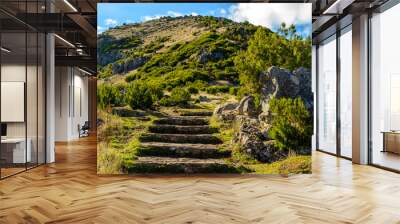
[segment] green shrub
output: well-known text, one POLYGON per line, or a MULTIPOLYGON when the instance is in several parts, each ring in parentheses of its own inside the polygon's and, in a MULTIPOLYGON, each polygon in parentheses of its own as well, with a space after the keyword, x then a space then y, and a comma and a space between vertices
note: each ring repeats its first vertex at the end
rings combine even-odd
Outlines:
POLYGON ((135 73, 131 72, 133 73, 128 73, 130 74, 126 75, 125 80, 127 82, 131 82, 135 80, 137 80, 141 78, 141 74, 137 72, 135 73))
POLYGON ((187 86, 187 88, 188 92, 192 94, 196 94, 200 92, 199 91, 196 87, 192 86, 187 86))
POLYGON ((207 88, 206 87, 206 92, 210 94, 224 93, 228 93, 230 88, 229 86, 211 86, 207 88))
POLYGON ((112 76, 112 64, 108 64, 108 65, 104 67, 99 71, 98 76, 99 79, 104 79, 112 76))
POLYGON ((124 86, 113 85, 109 84, 99 84, 97 88, 97 104, 99 108, 103 109, 109 106, 121 106, 124 104, 123 93, 125 90, 124 86))
MULTIPOLYGON (((162 80, 161 81, 165 86, 167 89, 172 90, 173 88, 183 86, 189 83, 190 83, 194 82, 198 80, 200 81, 207 82, 211 79, 210 78, 207 72, 202 71, 198 70, 189 69, 179 70, 179 69, 168 73, 164 75, 162 80)), ((196 85, 201 85, 198 83, 196 83, 196 85)))
POLYGON ((241 87, 230 87, 229 90, 229 94, 237 96, 235 95, 237 95, 240 88, 241 87))
POLYGON ((191 99, 191 95, 190 95, 189 91, 183 88, 178 87, 173 89, 170 96, 169 97, 165 97, 160 100, 160 104, 166 106, 175 106, 179 105, 184 106, 182 105, 187 105, 191 99))
POLYGON ((311 117, 309 112, 306 108, 302 100, 299 98, 294 99, 286 98, 276 99, 271 99, 269 104, 272 117, 272 126, 269 132, 271 138, 276 140, 276 146, 281 150, 298 152, 300 148, 307 147, 311 147, 312 123, 311 117))
POLYGON ((196 80, 196 81, 188 83, 186 85, 188 91, 193 94, 197 94, 200 91, 204 90, 207 85, 208 85, 207 82, 200 80, 196 80))
POLYGON ((155 102, 161 98, 163 94, 162 90, 159 86, 149 83, 148 83, 141 81, 137 80, 132 82, 132 83, 128 85, 126 93, 126 101, 132 109, 134 109, 143 108, 141 109, 151 108, 155 102))

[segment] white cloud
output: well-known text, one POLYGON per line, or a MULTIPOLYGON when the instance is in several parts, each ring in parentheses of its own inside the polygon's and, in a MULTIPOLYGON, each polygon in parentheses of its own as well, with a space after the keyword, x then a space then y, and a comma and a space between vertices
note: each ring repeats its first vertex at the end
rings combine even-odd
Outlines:
POLYGON ((156 15, 152 16, 146 16, 142 17, 142 20, 146 22, 147 21, 161 18, 163 15, 156 15))
POLYGON ((288 25, 295 24, 300 24, 311 23, 311 4, 297 3, 286 4, 284 3, 241 3, 232 6, 229 10, 229 17, 233 20, 238 22, 247 21, 253 24, 271 28, 278 26, 283 22, 288 25))
POLYGON ((215 11, 213 10, 212 10, 208 12, 210 15, 215 15, 215 11))
POLYGON ((119 23, 117 22, 119 21, 109 18, 105 20, 105 25, 110 26, 115 26, 119 23))
POLYGON ((225 9, 220 9, 220 14, 225 15, 227 12, 225 9))
POLYGON ((98 26, 97 27, 97 32, 98 34, 102 33, 105 29, 104 27, 98 26))
POLYGON ((168 10, 167 15, 174 17, 178 17, 183 16, 183 14, 178 12, 173 11, 169 11, 168 10))
POLYGON ((194 16, 198 16, 198 13, 194 12, 192 12, 191 15, 194 16))

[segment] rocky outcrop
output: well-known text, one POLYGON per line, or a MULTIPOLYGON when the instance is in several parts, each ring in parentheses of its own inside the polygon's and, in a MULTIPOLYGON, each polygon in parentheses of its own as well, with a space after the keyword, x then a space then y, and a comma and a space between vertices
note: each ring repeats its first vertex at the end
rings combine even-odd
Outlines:
POLYGON ((291 98, 295 98, 300 97, 304 102, 307 108, 311 111, 313 106, 313 95, 311 89, 311 70, 304 68, 298 68, 292 73, 288 70, 272 66, 265 72, 261 73, 260 78, 260 83, 262 84, 261 91, 261 106, 263 114, 269 112, 269 100, 272 98, 280 98, 284 97, 291 98))
POLYGON ((255 100, 253 96, 245 96, 240 102, 237 108, 239 116, 240 115, 245 115, 250 117, 254 117, 256 116, 258 112, 256 106, 255 100))
POLYGON ((126 73, 139 67, 146 63, 149 59, 148 57, 136 57, 138 58, 134 58, 126 60, 122 63, 120 62, 116 62, 112 64, 112 69, 114 74, 126 73))
MULTIPOLYGON (((269 103, 272 98, 295 98, 300 97, 304 102, 306 106, 312 114, 313 102, 313 95, 311 91, 311 73, 309 69, 301 68, 297 69, 293 73, 288 70, 272 66, 260 75, 261 91, 260 95, 261 105, 256 105, 254 96, 246 96, 237 104, 224 104, 216 108, 214 115, 225 121, 238 122, 239 129, 232 142, 240 145, 243 151, 252 157, 262 162, 269 163, 278 160, 286 155, 282 151, 277 149, 274 142, 269 135, 269 131, 271 127, 272 117, 269 108, 269 103)), ((300 155, 304 150, 304 154, 309 154, 309 149, 300 149, 300 155)))
POLYGON ((98 37, 97 45, 98 47, 97 62, 99 65, 104 66, 106 65, 122 58, 122 54, 121 54, 117 51, 114 49, 107 47, 111 45, 117 40, 113 37, 108 35, 102 34, 98 37))
POLYGON ((260 83, 262 84, 261 89, 261 101, 262 111, 265 112, 269 111, 269 100, 272 98, 280 98, 285 97, 294 98, 298 96, 299 90, 299 86, 300 82, 298 77, 294 76, 288 69, 283 69, 273 66, 264 72, 260 74, 260 83))
POLYGON ((221 51, 216 51, 210 52, 203 50, 198 56, 198 61, 201 63, 207 63, 209 61, 216 61, 224 58, 225 57, 223 52, 221 51))
POLYGON ((234 138, 234 142, 241 144, 241 149, 246 153, 257 160, 262 162, 269 163, 273 162, 281 158, 280 151, 275 148, 274 141, 265 141, 265 137, 262 131, 258 120, 256 119, 249 118, 245 116, 241 116, 237 119, 240 124, 239 131, 234 138))
POLYGON ((289 98, 295 98, 300 97, 303 101, 308 110, 312 113, 313 107, 313 95, 311 89, 311 70, 304 68, 298 68, 292 74, 289 70, 271 66, 268 70, 260 75, 260 83, 262 83, 261 92, 261 112, 258 116, 259 119, 264 128, 269 128, 270 121, 271 117, 269 111, 269 101, 273 98, 280 98, 284 97, 289 98))
POLYGON ((297 68, 293 73, 294 77, 295 75, 299 80, 299 89, 298 96, 300 96, 304 102, 308 110, 312 111, 313 109, 313 94, 311 90, 312 90, 312 78, 310 69, 302 68, 297 68))
POLYGON ((235 118, 237 114, 237 112, 236 110, 239 104, 235 102, 229 102, 218 106, 214 111, 213 115, 222 120, 226 122, 233 121, 235 118))
POLYGON ((118 60, 122 58, 123 57, 122 54, 115 52, 108 52, 106 53, 98 54, 97 59, 98 63, 103 66, 118 60))
POLYGON ((112 110, 112 114, 117 115, 121 117, 142 117, 146 116, 146 113, 141 111, 133 110, 129 108, 123 107, 113 107, 112 110))

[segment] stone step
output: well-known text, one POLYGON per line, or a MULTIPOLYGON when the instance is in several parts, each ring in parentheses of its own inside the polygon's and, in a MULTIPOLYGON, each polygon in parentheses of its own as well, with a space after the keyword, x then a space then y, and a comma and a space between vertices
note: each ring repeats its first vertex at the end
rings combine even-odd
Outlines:
POLYGON ((231 165, 227 164, 224 160, 220 159, 206 159, 184 158, 158 157, 152 157, 138 157, 134 164, 130 165, 126 170, 130 173, 237 173, 241 172, 241 170, 231 165))
POLYGON ((157 120, 154 121, 154 124, 158 124, 175 125, 183 125, 187 126, 200 125, 207 125, 209 124, 209 120, 203 117, 195 117, 197 116, 192 117, 178 116, 174 116, 176 117, 171 117, 161 118, 157 120))
POLYGON ((231 151, 225 150, 219 150, 218 145, 208 144, 183 144, 169 143, 151 142, 146 143, 142 143, 136 153, 140 156, 144 156, 177 157, 204 158, 226 158, 231 156, 231 151))
POLYGON ((211 111, 180 111, 180 115, 183 116, 205 116, 209 117, 213 115, 213 112, 211 111))
POLYGON ((169 134, 149 133, 145 133, 140 136, 139 139, 142 142, 156 142, 177 143, 182 143, 203 144, 221 144, 222 142, 219 138, 210 134, 195 134, 197 135, 191 134, 169 134))
POLYGON ((218 128, 213 128, 206 125, 185 126, 175 125, 154 125, 149 127, 149 132, 154 133, 175 134, 210 134, 218 132, 218 128))

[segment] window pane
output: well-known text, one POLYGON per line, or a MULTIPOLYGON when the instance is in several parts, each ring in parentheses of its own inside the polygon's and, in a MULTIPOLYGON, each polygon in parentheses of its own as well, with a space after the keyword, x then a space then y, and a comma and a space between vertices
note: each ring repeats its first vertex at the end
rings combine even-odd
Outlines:
POLYGON ((341 132, 341 155, 347 157, 352 158, 352 37, 351 26, 349 30, 345 30, 340 39, 340 103, 340 110, 341 132))
POLYGON ((382 13, 374 15, 371 20, 372 32, 372 53, 371 57, 372 61, 371 88, 371 117, 372 123, 371 127, 372 137, 372 162, 378 165, 398 170, 400 170, 400 107, 399 103, 400 89, 400 66, 398 54, 400 51, 400 46, 398 40, 398 33, 400 33, 400 27, 397 25, 400 20, 400 5, 397 5, 382 13))
POLYGON ((318 148, 325 151, 332 153, 336 153, 336 45, 335 36, 334 36, 328 40, 324 43, 319 46, 318 51, 318 98, 318 116, 319 120, 318 125, 318 148))

